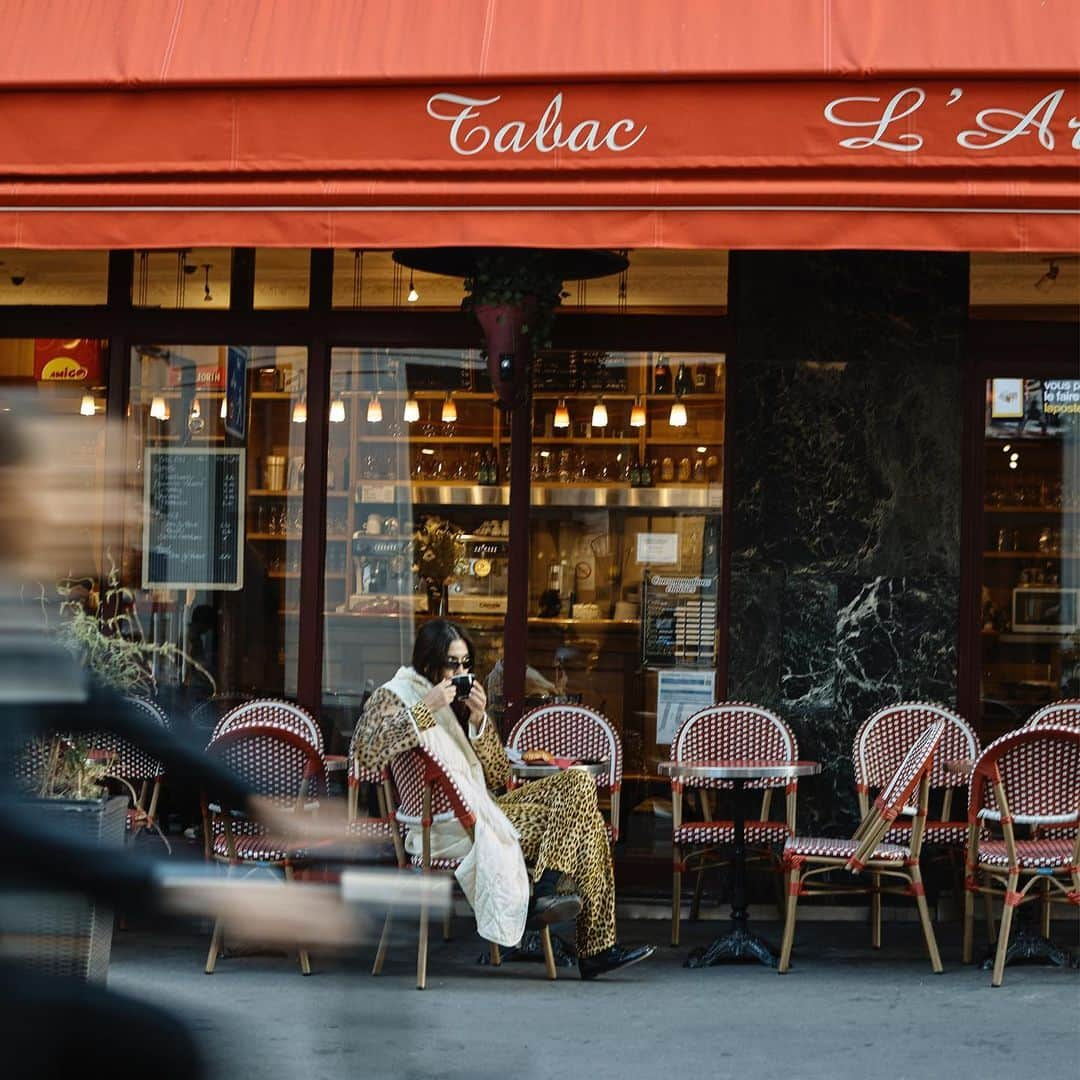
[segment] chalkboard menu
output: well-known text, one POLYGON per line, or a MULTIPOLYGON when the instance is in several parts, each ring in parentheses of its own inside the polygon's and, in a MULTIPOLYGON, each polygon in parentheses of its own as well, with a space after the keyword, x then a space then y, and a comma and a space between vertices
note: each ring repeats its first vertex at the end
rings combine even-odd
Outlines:
POLYGON ((245 456, 244 449, 173 449, 151 448, 146 450, 144 476, 143 588, 238 590, 243 587, 243 528, 245 456))
POLYGON ((645 666, 713 668, 716 661, 716 632, 717 622, 716 577, 680 577, 647 573, 644 583, 641 626, 642 630, 642 661, 645 666))

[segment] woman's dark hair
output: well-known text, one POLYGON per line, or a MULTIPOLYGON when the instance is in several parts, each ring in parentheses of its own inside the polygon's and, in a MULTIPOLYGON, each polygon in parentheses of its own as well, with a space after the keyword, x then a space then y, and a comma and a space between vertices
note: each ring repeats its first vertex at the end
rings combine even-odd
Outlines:
POLYGON ((470 661, 475 663, 476 651, 474 643, 466 630, 452 621, 440 618, 432 620, 421 627, 415 640, 411 662, 413 669, 433 683, 440 682, 450 644, 457 640, 463 641, 467 648, 470 661))

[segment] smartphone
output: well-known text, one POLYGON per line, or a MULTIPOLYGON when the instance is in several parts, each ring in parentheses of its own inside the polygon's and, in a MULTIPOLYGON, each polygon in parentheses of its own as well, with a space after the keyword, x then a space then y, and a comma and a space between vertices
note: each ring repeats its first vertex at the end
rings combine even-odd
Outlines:
POLYGON ((451 680, 455 688, 455 696, 458 700, 467 698, 471 690, 473 683, 475 677, 471 674, 456 675, 451 680))

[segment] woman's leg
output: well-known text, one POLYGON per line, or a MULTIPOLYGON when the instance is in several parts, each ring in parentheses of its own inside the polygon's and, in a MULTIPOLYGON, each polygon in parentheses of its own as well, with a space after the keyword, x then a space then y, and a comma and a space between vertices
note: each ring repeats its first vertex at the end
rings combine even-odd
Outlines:
POLYGON ((569 770, 541 780, 528 783, 499 798, 498 803, 521 834, 523 851, 537 878, 546 870, 557 870, 572 879, 583 904, 577 920, 577 948, 580 956, 590 956, 607 949, 616 943, 614 882, 607 829, 597 805, 595 782, 586 773, 569 770))

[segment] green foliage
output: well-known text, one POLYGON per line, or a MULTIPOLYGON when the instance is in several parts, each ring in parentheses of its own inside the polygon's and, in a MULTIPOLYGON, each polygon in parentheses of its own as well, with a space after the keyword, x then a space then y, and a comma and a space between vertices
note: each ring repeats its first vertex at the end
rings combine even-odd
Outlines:
POLYGON ((87 743, 68 740, 57 735, 39 756, 42 766, 34 781, 38 797, 97 800, 109 794, 105 782, 108 772, 108 762, 90 757, 90 748, 87 743))
POLYGON ((59 620, 53 631, 60 642, 100 683, 123 694, 153 696, 158 688, 153 668, 155 658, 177 667, 182 660, 206 679, 213 693, 217 690, 215 681, 207 670, 171 643, 154 644, 146 641, 131 590, 120 585, 118 568, 112 563, 100 599, 92 590, 92 582, 85 579, 64 579, 57 583, 57 593, 60 599, 59 620))
POLYGON ((521 330, 530 337, 534 349, 551 348, 551 333, 555 310, 569 294, 563 290, 562 279, 545 252, 539 250, 530 252, 512 251, 498 252, 478 258, 473 275, 464 280, 465 297, 461 308, 469 312, 483 306, 510 306, 535 305, 530 320, 521 330))

